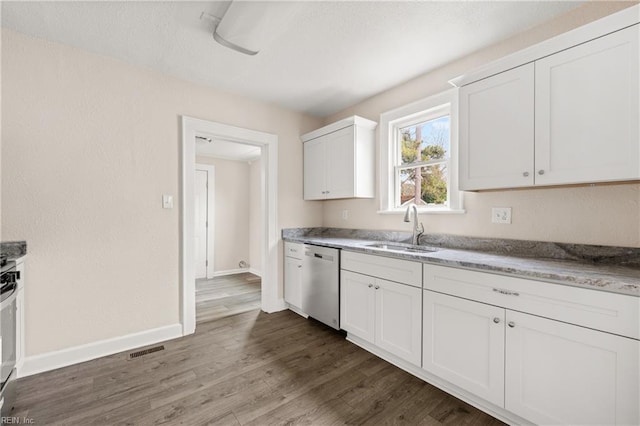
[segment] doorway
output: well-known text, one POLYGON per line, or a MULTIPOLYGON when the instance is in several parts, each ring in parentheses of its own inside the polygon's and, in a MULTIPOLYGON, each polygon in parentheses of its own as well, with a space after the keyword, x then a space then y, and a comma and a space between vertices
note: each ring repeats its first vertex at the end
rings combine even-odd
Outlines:
POLYGON ((194 230, 196 294, 196 325, 234 315, 259 309, 261 305, 261 214, 261 147, 207 136, 198 135, 196 139, 195 202, 194 230), (212 243, 207 241, 207 231, 212 229, 212 243))
MULTIPOLYGON (((277 206, 277 168, 278 136, 271 134, 190 117, 182 116, 182 170, 181 223, 181 310, 180 314, 183 327, 183 336, 195 332, 196 322, 196 313, 195 294, 196 290, 195 267, 195 191, 196 169, 196 136, 215 138, 260 147, 260 182, 261 190, 260 199, 262 208, 260 220, 260 233, 262 237, 260 246, 261 270, 261 287, 260 308, 266 312, 275 312, 285 308, 284 302, 278 294, 278 247, 277 206)), ((216 181, 222 179, 217 169, 216 181)))

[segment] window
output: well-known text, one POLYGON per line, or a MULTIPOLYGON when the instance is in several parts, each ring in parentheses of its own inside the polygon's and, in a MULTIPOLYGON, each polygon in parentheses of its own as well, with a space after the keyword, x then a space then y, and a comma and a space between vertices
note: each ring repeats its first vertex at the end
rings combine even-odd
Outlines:
POLYGON ((381 213, 403 212, 408 204, 415 203, 422 212, 445 213, 463 213, 461 195, 457 188, 457 113, 456 90, 451 90, 446 92, 391 111, 381 115, 381 162, 380 167, 381 213))

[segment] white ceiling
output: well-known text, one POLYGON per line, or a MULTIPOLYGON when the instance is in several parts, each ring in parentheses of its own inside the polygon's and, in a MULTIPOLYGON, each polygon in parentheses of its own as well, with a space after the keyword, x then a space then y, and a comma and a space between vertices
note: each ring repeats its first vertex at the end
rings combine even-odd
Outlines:
POLYGON ((269 43, 255 56, 246 56, 219 45, 212 38, 213 22, 199 18, 202 12, 221 15, 228 8, 228 2, 127 2, 10 2, 2 1, 2 26, 24 33, 74 46, 215 88, 320 116, 326 116, 437 67, 538 24, 578 6, 579 2, 557 1, 470 1, 446 2, 424 1, 302 1, 288 25, 274 28, 269 43))
POLYGON ((204 139, 200 138, 196 138, 196 154, 199 155, 237 161, 252 161, 261 157, 261 147, 237 142, 229 141, 206 135, 204 139))

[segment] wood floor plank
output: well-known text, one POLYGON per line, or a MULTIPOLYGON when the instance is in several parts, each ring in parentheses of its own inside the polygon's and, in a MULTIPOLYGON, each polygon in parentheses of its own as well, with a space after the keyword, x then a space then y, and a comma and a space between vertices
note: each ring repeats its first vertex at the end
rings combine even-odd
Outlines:
MULTIPOLYGON (((352 411, 352 407, 345 403, 341 400, 337 400, 339 394, 345 391, 353 385, 353 382, 361 380, 363 376, 358 371, 350 371, 340 376, 336 377, 332 380, 322 383, 291 399, 289 398, 285 399, 281 405, 271 410, 267 413, 256 418, 245 424, 252 425, 291 424, 314 424, 310 422, 310 412, 314 412, 320 406, 332 400, 332 405, 339 405, 343 412, 340 417, 345 417, 352 411)), ((325 424, 325 419, 317 419, 317 413, 311 416, 311 418, 316 418, 318 423, 325 424)), ((326 423, 330 424, 333 423, 333 415, 330 419, 326 419, 326 423)))
POLYGON ((307 424, 311 425, 352 424, 499 425, 498 421, 382 360, 345 340, 344 335, 313 320, 307 320, 289 311, 270 314, 254 311, 197 324, 195 334, 163 343, 166 349, 131 360, 123 353, 18 380, 15 415, 26 417, 41 425, 203 425, 207 424, 238 425, 307 424))
POLYGON ((261 281, 259 277, 249 273, 236 274, 218 277, 207 280, 196 280, 196 319, 197 323, 207 322, 255 310, 260 309, 261 305, 261 281))

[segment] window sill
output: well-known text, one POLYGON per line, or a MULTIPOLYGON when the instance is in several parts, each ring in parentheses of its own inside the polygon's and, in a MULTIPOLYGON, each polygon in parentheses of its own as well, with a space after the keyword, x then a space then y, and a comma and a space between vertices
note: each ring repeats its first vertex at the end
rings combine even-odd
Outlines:
MULTIPOLYGON (((432 209, 418 208, 418 215, 424 214, 431 215, 429 214, 439 215, 443 215, 450 214, 454 215, 465 214, 467 210, 461 209, 450 209, 446 208, 438 209, 432 209)), ((395 209, 381 210, 377 211, 378 214, 385 215, 404 215, 406 211, 406 208, 402 208, 400 209, 395 209)))

